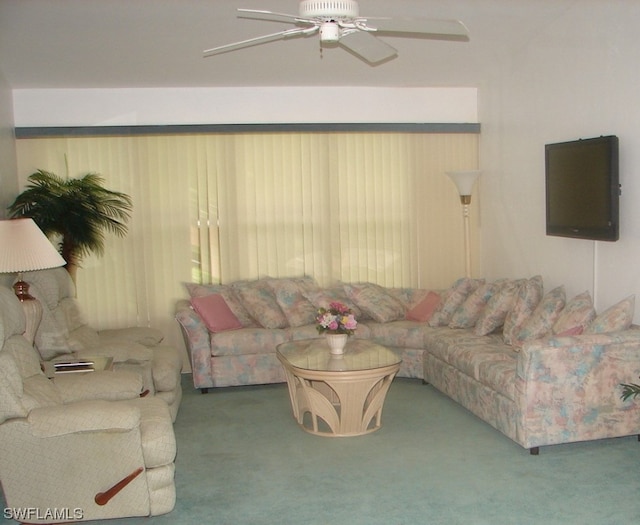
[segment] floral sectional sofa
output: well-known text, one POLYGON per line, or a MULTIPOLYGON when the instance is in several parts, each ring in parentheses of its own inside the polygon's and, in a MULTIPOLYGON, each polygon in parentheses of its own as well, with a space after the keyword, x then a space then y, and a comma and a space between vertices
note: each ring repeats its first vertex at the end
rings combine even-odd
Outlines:
POLYGON ((191 299, 178 301, 176 312, 190 354, 194 386, 205 392, 212 387, 285 382, 284 372, 274 353, 277 345, 285 341, 318 337, 314 322, 317 309, 339 300, 351 308, 359 321, 355 337, 369 339, 396 351, 403 359, 398 376, 423 379, 535 455, 540 446, 640 434, 640 403, 621 399, 621 383, 628 383, 640 376, 640 329, 632 324, 635 297, 631 296, 597 315, 587 291, 567 301, 563 286, 544 292, 541 276, 528 279, 507 279, 491 282, 478 279, 461 278, 445 291, 385 288, 371 283, 343 284, 321 289, 312 278, 264 279, 221 285, 186 284, 191 299))

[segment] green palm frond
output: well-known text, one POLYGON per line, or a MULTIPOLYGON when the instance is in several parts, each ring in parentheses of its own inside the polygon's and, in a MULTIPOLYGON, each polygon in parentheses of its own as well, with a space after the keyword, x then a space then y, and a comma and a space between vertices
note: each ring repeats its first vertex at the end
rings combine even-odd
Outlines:
POLYGON ((626 400, 632 397, 634 398, 640 395, 640 385, 632 383, 628 384, 620 384, 623 388, 621 396, 621 400, 626 400))
POLYGON ((127 224, 133 207, 131 198, 126 194, 104 188, 104 178, 94 173, 89 173, 80 178, 63 178, 53 173, 39 170, 29 177, 25 191, 20 194, 9 208, 9 212, 12 217, 31 217, 47 236, 58 235, 62 237, 60 250, 67 263, 77 264, 79 260, 91 253, 102 255, 104 251, 105 232, 123 236, 127 234, 127 224))

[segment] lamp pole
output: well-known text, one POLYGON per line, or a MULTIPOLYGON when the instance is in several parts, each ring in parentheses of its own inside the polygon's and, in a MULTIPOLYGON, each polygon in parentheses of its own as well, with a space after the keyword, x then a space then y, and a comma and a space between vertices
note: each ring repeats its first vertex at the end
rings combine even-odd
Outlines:
POLYGON ((472 170, 468 171, 454 171, 446 173, 456 185, 459 193, 463 211, 464 235, 465 267, 465 273, 466 277, 471 277, 471 261, 470 238, 470 227, 469 206, 471 202, 471 194, 474 183, 481 172, 477 170, 472 170))

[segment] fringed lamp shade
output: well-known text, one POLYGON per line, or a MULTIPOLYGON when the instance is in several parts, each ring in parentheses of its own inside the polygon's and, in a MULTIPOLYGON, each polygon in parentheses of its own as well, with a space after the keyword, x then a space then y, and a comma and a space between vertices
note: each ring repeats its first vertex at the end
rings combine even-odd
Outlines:
POLYGON ((38 227, 32 219, 28 218, 0 220, 0 273, 19 273, 18 281, 14 285, 14 289, 17 296, 23 304, 25 311, 27 326, 25 336, 32 342, 42 315, 41 305, 29 293, 29 285, 22 280, 22 272, 41 270, 63 266, 67 263, 56 250, 50 241, 38 227))

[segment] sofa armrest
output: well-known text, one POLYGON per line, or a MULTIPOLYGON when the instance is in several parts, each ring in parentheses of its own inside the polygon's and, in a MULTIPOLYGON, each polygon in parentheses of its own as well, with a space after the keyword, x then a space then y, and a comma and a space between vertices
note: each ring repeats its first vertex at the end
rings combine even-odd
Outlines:
POLYGON ((606 334, 588 334, 572 337, 560 337, 530 342, 524 345, 518 358, 515 390, 522 420, 519 427, 529 435, 520 437, 525 446, 532 447, 540 445, 614 437, 640 433, 640 404, 621 400, 622 383, 627 383, 640 374, 640 331, 628 330, 622 332, 606 334))
POLYGON ((134 399, 139 397, 143 389, 142 379, 140 374, 127 370, 120 370, 116 371, 100 371, 84 374, 60 374, 55 377, 54 381, 64 403, 71 403, 86 400, 104 400, 111 401, 127 399, 134 399))
POLYGON ((34 409, 28 414, 27 419, 33 435, 39 438, 44 438, 60 436, 78 433, 95 432, 126 432, 139 426, 140 422, 140 413, 139 409, 131 405, 106 401, 80 401, 73 404, 34 409))
POLYGON ((206 388, 213 387, 211 369, 211 343, 210 334, 203 321, 191 306, 187 300, 182 300, 177 303, 175 317, 181 327, 187 349, 189 353, 191 364, 194 383, 194 388, 206 388))

